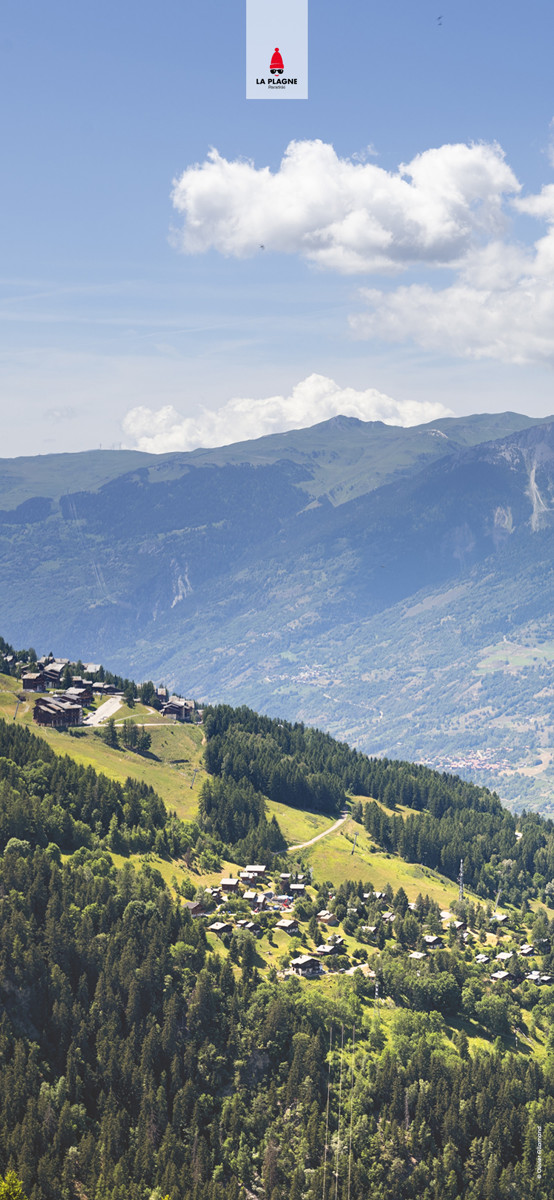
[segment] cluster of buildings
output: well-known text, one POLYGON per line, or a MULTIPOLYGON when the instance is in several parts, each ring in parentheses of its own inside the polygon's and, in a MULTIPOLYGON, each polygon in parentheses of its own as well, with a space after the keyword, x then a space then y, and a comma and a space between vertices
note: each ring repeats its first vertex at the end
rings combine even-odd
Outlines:
POLYGON ((489 748, 481 750, 473 750, 469 752, 451 756, 447 755, 436 755, 420 760, 427 766, 439 771, 455 772, 466 771, 488 771, 500 773, 512 768, 514 764, 509 755, 513 755, 513 747, 507 746, 504 750, 489 748))
MULTIPOLYGON (((36 669, 32 671, 24 670, 21 679, 22 688, 24 692, 36 694, 33 716, 36 723, 41 726, 58 727, 76 726, 83 723, 83 708, 92 704, 95 696, 105 696, 114 694, 116 690, 114 685, 101 682, 94 682, 81 676, 72 675, 71 686, 62 687, 64 675, 71 664, 68 659, 55 659, 45 656, 36 663, 36 669)), ((101 669, 99 664, 84 664, 84 669, 92 675, 101 669)))
MULTIPOLYGON (((23 692, 36 694, 33 717, 39 726, 60 727, 75 726, 83 724, 83 709, 93 704, 94 700, 121 694, 115 684, 71 674, 71 685, 64 688, 63 682, 65 674, 74 664, 68 658, 58 658, 48 655, 41 658, 35 663, 17 663, 17 669, 21 671, 21 683, 23 692)), ((196 708, 195 702, 170 693, 163 685, 156 689, 156 706, 163 715, 179 721, 190 722, 202 719, 202 712, 196 708)), ((101 664, 87 663, 82 666, 89 677, 101 673, 101 664)), ((10 668, 15 661, 15 655, 5 655, 2 660, 10 668)))
MULTIPOLYGON (((236 877, 223 878, 219 885, 205 889, 205 893, 220 907, 229 896, 239 897, 249 905, 251 915, 230 919, 228 915, 217 916, 207 927, 208 931, 220 937, 229 936, 236 930, 247 930, 257 937, 261 937, 262 929, 255 917, 262 912, 274 914, 279 917, 272 927, 293 938, 302 934, 301 925, 292 910, 293 901, 306 893, 307 879, 302 874, 281 873, 272 880, 268 880, 268 870, 265 864, 250 864, 236 877)), ((346 953, 345 939, 335 932, 328 941, 319 945, 313 954, 302 953, 291 960, 290 972, 306 978, 314 978, 322 973, 322 961, 346 953)), ((322 928, 339 925, 336 916, 328 910, 321 910, 317 915, 318 922, 322 928)), ((207 917, 207 913, 199 900, 185 902, 192 916, 207 917)))

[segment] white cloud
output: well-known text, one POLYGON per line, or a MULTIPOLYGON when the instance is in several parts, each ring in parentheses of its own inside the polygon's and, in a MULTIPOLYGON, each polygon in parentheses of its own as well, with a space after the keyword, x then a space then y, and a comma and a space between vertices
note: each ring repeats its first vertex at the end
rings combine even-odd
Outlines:
POLYGON ((339 158, 332 145, 316 140, 290 143, 276 172, 244 160, 228 161, 213 149, 204 163, 188 167, 174 185, 172 196, 175 209, 185 217, 182 229, 176 236, 176 244, 187 254, 199 254, 214 249, 226 256, 244 257, 258 253, 262 244, 267 251, 298 254, 319 266, 347 274, 401 270, 410 264, 443 265, 457 260, 484 235, 497 236, 504 227, 503 198, 517 194, 520 186, 497 144, 455 144, 427 150, 393 173, 371 162, 339 158))
POLYGON ((340 414, 365 420, 379 420, 389 424, 408 426, 433 420, 452 413, 439 402, 397 401, 374 389, 359 391, 352 388, 342 388, 331 379, 313 373, 294 387, 290 396, 275 396, 265 399, 245 399, 233 398, 216 411, 204 409, 193 417, 184 417, 170 404, 156 410, 141 406, 130 410, 122 422, 127 443, 141 450, 156 453, 190 450, 201 446, 211 447, 254 438, 276 432, 313 425, 340 414))
POLYGON ((457 265, 457 276, 450 286, 440 289, 420 284, 402 287, 386 293, 378 289, 363 289, 361 293, 369 311, 351 317, 351 325, 357 336, 399 342, 412 339, 424 348, 463 357, 490 358, 513 364, 544 363, 554 365, 554 185, 546 185, 538 195, 516 200, 514 204, 518 211, 548 222, 549 231, 530 248, 496 241, 468 253, 457 265))

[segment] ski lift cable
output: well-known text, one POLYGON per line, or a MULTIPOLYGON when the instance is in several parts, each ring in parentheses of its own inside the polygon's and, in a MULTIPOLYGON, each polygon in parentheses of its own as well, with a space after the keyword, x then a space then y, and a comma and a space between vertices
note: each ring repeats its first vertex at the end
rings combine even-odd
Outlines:
POLYGON ((339 1094, 338 1119, 337 1128, 337 1144, 335 1164, 335 1200, 338 1198, 339 1159, 341 1141, 340 1140, 341 1117, 342 1105, 342 1091, 343 1069, 344 1039, 344 1023, 341 1026, 341 1046, 340 1069, 339 1094))
POLYGON ((351 1190, 352 1147, 353 1117, 354 1078, 355 1037, 355 1026, 353 1024, 352 1037, 351 1081, 350 1102, 350 1119, 349 1142, 348 1184, 348 1200, 350 1200, 351 1190))
POLYGON ((328 1077, 327 1099, 326 1114, 325 1144, 324 1153, 323 1178, 323 1195, 322 1200, 325 1200, 326 1180, 327 1157, 328 1145, 329 1117, 330 1098, 331 1078, 331 1058, 333 1031, 331 1025, 330 1032, 329 1054, 328 1077))

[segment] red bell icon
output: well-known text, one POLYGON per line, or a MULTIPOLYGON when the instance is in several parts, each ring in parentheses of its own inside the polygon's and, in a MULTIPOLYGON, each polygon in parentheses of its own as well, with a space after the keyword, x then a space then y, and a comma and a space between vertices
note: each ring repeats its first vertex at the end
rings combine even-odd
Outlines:
POLYGON ((282 57, 278 48, 276 47, 271 59, 270 70, 272 74, 282 74, 284 70, 284 66, 282 57))

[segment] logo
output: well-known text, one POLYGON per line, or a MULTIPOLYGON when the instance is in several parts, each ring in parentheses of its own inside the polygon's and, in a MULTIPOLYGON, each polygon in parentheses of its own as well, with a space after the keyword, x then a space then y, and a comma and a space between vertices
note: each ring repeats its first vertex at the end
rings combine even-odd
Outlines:
POLYGON ((271 74, 283 74, 284 68, 283 60, 278 47, 276 47, 271 59, 270 70, 271 74))
POLYGON ((277 4, 269 0, 246 0, 246 99, 308 99, 308 0, 278 0, 277 4))
POLYGON ((280 49, 276 47, 271 57, 269 72, 267 79, 256 77, 256 87, 263 86, 270 92, 274 89, 282 90, 287 87, 297 87, 299 79, 295 78, 280 77, 284 75, 284 64, 280 49))

